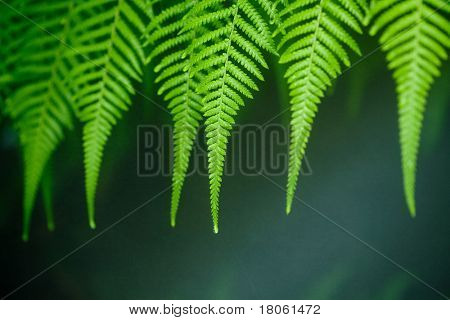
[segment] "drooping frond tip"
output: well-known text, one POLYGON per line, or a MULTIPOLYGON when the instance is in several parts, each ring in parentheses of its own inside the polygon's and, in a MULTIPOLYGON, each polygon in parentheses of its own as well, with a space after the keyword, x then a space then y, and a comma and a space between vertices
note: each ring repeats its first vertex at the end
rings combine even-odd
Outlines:
POLYGON ((407 0, 403 1, 385 0, 374 3, 370 16, 374 19, 370 31, 372 35, 380 33, 380 42, 387 55, 388 66, 392 71, 397 86, 400 140, 404 190, 406 200, 411 216, 415 216, 416 212, 415 195, 415 188, 418 152, 420 143, 420 137, 427 97, 434 79, 440 75, 439 67, 448 56, 447 51, 450 45, 450 22, 444 15, 450 13, 450 4, 444 0, 407 0))
POLYGON ((174 125, 173 143, 174 147, 174 160, 172 180, 172 188, 170 218, 170 225, 175 228, 178 208, 191 152, 201 118, 202 97, 197 91, 204 73, 195 71, 193 67, 193 55, 188 49, 191 43, 202 30, 190 30, 186 32, 181 32, 189 18, 187 15, 194 2, 182 2, 166 9, 156 16, 148 26, 146 32, 146 44, 151 45, 151 53, 147 60, 152 61, 160 58, 155 68, 157 76, 155 83, 161 84, 157 94, 164 94, 164 100, 168 103, 167 107, 170 111, 173 119, 174 125))
POLYGON ((242 0, 233 1, 232 5, 226 4, 219 0, 197 2, 190 13, 194 12, 184 28, 187 31, 196 31, 202 28, 205 30, 192 42, 191 50, 194 54, 192 59, 196 72, 205 72, 206 76, 202 80, 198 92, 203 95, 203 115, 206 119, 206 134, 208 149, 208 166, 210 185, 210 199, 214 232, 218 233, 219 205, 219 196, 222 180, 227 141, 238 111, 244 104, 244 98, 253 98, 252 91, 259 90, 254 78, 262 80, 261 67, 268 68, 261 51, 275 52, 273 41, 267 24, 260 12, 271 8, 269 1, 265 0, 254 1, 242 0))
POLYGON ((360 48, 349 31, 361 33, 361 25, 365 15, 366 5, 365 0, 348 0, 344 1, 324 0, 313 0, 309 1, 295 0, 289 2, 280 13, 280 19, 281 23, 274 35, 281 34, 279 44, 281 51, 280 63, 288 65, 285 75, 288 84, 291 101, 290 142, 286 208, 287 215, 291 212, 292 204, 294 198, 301 166, 318 106, 332 80, 342 73, 342 65, 347 67, 351 64, 347 48, 360 55, 360 48))
POLYGON ((72 104, 72 98, 66 82, 70 64, 66 56, 67 48, 65 44, 72 25, 71 15, 73 8, 73 2, 66 0, 52 6, 42 6, 38 3, 31 3, 21 9, 23 14, 39 24, 42 28, 37 28, 31 25, 27 28, 21 28, 20 23, 17 30, 24 32, 19 36, 27 41, 18 42, 23 45, 18 48, 14 42, 9 46, 14 49, 12 60, 17 65, 13 71, 14 78, 21 80, 16 82, 17 88, 8 99, 7 103, 8 113, 12 118, 15 126, 19 133, 23 151, 24 165, 24 189, 23 240, 28 241, 32 213, 38 189, 40 185, 44 169, 53 152, 63 138, 65 129, 71 128, 72 120, 71 108, 72 104), (67 17, 61 22, 61 16, 67 17))
POLYGON ((143 50, 140 41, 140 36, 145 28, 144 16, 143 11, 146 7, 146 0, 119 0, 113 3, 105 2, 94 3, 90 2, 80 3, 76 8, 76 13, 81 19, 72 32, 74 52, 78 62, 71 72, 73 90, 75 91, 75 106, 79 119, 84 123, 83 132, 83 139, 86 193, 89 223, 90 227, 95 229, 95 198, 101 164, 106 143, 113 127, 121 117, 131 103, 131 97, 135 92, 133 85, 133 81, 141 81, 144 58, 143 50))

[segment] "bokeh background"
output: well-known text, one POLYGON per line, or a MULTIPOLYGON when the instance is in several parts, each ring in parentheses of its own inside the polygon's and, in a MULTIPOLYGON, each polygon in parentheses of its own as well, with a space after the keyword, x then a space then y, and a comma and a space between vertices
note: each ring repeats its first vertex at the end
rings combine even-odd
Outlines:
MULTIPOLYGON (((181 203, 177 228, 171 229, 168 222, 170 192, 164 193, 8 297, 12 299, 439 299, 443 297, 302 203, 295 202, 291 216, 285 216, 285 192, 261 176, 246 177, 238 174, 224 178, 221 199, 220 234, 212 234, 207 177, 194 175, 187 179, 181 203)), ((321 105, 306 154, 314 174, 301 177, 297 195, 305 202, 445 295, 450 296, 450 191, 449 64, 443 68, 443 76, 436 82, 430 95, 423 132, 417 179, 417 218, 409 218, 403 195, 394 82, 385 66, 383 54, 378 50, 341 76, 321 105)), ((0 297, 6 295, 171 185, 170 177, 137 177, 137 125, 161 125, 170 123, 169 117, 143 98, 136 97, 134 105, 115 129, 106 149, 97 196, 97 231, 88 228, 84 194, 80 127, 69 135, 54 157, 54 200, 56 231, 48 232, 42 202, 38 199, 33 219, 30 243, 21 242, 22 163, 16 135, 5 118, 1 121, 0 148, 1 155, 0 218, 0 297)), ((271 69, 254 100, 249 102, 238 119, 239 124, 263 124, 288 106, 280 70, 273 59, 271 69)), ((152 73, 148 72, 146 81, 139 90, 161 103, 151 85, 152 73)), ((373 38, 363 45, 366 55, 378 46, 373 38)), ((289 113, 285 113, 270 123, 288 124, 289 113)), ((285 185, 286 175, 271 178, 281 186, 285 185)), ((231 150, 229 157, 240 156, 231 150)))

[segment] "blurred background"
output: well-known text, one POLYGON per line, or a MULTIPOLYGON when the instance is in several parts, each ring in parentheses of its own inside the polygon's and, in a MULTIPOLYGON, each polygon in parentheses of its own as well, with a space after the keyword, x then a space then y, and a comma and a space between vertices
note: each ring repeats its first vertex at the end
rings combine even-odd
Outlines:
MULTIPOLYGON (((430 95, 425 117, 417 176, 417 218, 410 218, 403 196, 398 135, 395 87, 380 50, 343 74, 320 106, 306 155, 313 174, 300 177, 297 196, 311 207, 295 201, 290 217, 285 215, 285 192, 263 176, 225 176, 221 196, 220 234, 213 234, 209 207, 208 178, 197 174, 187 178, 181 202, 177 228, 169 227, 170 190, 149 201, 171 185, 171 177, 137 177, 137 126, 170 124, 169 116, 144 99, 136 96, 133 106, 114 130, 106 148, 97 195, 97 230, 89 230, 85 204, 80 127, 76 128, 59 148, 53 160, 53 190, 56 230, 47 232, 42 200, 37 201, 29 244, 21 241, 22 162, 16 134, 4 118, 1 123, 0 146, 1 157, 0 216, 0 297, 6 295, 66 255, 72 254, 7 298, 14 299, 443 299, 432 287, 449 297, 450 293, 450 195, 449 65, 445 66, 430 95), (147 201, 148 203, 77 251, 72 251, 147 201), (355 238, 359 238, 430 285, 425 285, 355 238), (351 233, 353 237, 322 216, 327 217, 351 233)), ((273 59, 271 69, 254 100, 249 102, 238 118, 238 124, 264 124, 289 106, 281 73, 273 59)), ((152 73, 139 90, 162 104, 151 86, 152 73)), ((289 111, 269 122, 288 125, 289 111)), ((377 45, 373 39, 366 42, 364 52, 370 53, 377 45)), ((270 178, 284 188, 287 179, 284 175, 270 178)), ((239 155, 229 149, 228 160, 239 155)))

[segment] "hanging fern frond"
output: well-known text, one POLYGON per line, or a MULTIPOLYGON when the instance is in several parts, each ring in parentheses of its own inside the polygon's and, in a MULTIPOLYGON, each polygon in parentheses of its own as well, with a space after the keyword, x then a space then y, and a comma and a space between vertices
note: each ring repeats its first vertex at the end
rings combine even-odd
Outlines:
MULTIPOLYGON (((218 232, 219 193, 221 185, 228 137, 235 121, 234 117, 239 109, 244 105, 244 98, 252 98, 252 91, 259 90, 254 78, 262 80, 261 67, 268 68, 261 50, 265 50, 274 53, 275 49, 266 21, 260 12, 271 7, 269 1, 263 0, 256 1, 246 0, 237 0, 231 5, 221 0, 208 0, 197 3, 191 10, 191 16, 186 25, 185 30, 197 30, 202 27, 206 29, 204 33, 196 37, 189 50, 193 52, 193 72, 200 72, 214 69, 204 77, 198 90, 203 96, 203 114, 206 119, 206 132, 208 151, 211 207, 214 233, 218 232)), ((266 12, 269 16, 273 12, 266 12)))
POLYGON ((323 97, 326 90, 331 84, 332 79, 336 78, 342 71, 342 65, 350 66, 348 48, 360 55, 360 48, 349 31, 360 33, 366 5, 364 0, 347 0, 343 1, 327 0, 294 0, 288 2, 284 9, 280 11, 281 24, 274 35, 281 34, 278 46, 281 51, 280 63, 289 65, 285 74, 288 83, 291 100, 291 126, 286 212, 290 213, 302 162, 314 119, 318 109, 318 105, 323 97))
POLYGON ((158 94, 164 94, 164 100, 168 102, 168 108, 171 112, 174 124, 173 142, 174 150, 174 159, 172 179, 172 188, 170 218, 171 226, 175 226, 181 193, 185 178, 193 145, 202 117, 201 113, 202 97, 197 91, 203 75, 199 72, 193 73, 192 66, 192 54, 187 52, 187 49, 196 36, 196 30, 191 30, 179 35, 189 17, 187 13, 195 1, 184 1, 164 10, 153 19, 147 28, 147 44, 153 46, 148 61, 159 59, 155 69, 157 76, 155 83, 160 83, 158 94))
POLYGON ((449 2, 445 0, 406 0, 402 1, 390 0, 374 1, 371 15, 374 19, 370 30, 371 34, 381 33, 380 40, 383 49, 387 54, 388 67, 392 70, 397 87, 400 136, 404 190, 407 204, 411 215, 415 216, 416 211, 415 200, 415 186, 417 162, 421 131, 426 102, 429 91, 434 79, 440 75, 440 68, 442 61, 447 59, 448 55, 447 51, 450 45, 450 23, 448 17, 450 10, 449 2))
POLYGON ((72 86, 76 92, 75 99, 77 115, 84 124, 83 131, 83 139, 86 193, 89 221, 90 227, 95 228, 94 212, 96 189, 105 145, 114 125, 131 103, 131 97, 135 92, 132 82, 141 81, 144 56, 140 41, 141 35, 145 29, 143 14, 146 4, 146 0, 104 0, 81 2, 75 9, 76 13, 80 20, 74 29, 72 35, 74 51, 79 61, 72 71, 72 86))
POLYGON ((44 4, 36 2, 31 3, 23 8, 22 14, 39 24, 40 28, 33 26, 25 36, 24 46, 20 50, 20 60, 15 57, 11 57, 16 63, 14 74, 17 88, 7 101, 7 111, 12 118, 15 126, 19 132, 25 166, 23 236, 24 241, 28 239, 32 212, 37 192, 45 166, 57 146, 63 138, 65 129, 71 128, 72 118, 71 110, 72 100, 70 92, 65 82, 68 74, 70 65, 65 56, 67 50, 66 41, 72 26, 71 14, 73 10, 73 1, 59 1, 58 3, 44 4))

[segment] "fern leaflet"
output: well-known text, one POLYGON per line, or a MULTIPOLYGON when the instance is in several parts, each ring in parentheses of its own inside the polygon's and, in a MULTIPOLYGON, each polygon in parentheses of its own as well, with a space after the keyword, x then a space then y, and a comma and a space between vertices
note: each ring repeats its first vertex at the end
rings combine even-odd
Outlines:
MULTIPOLYGON (((251 78, 263 79, 260 67, 268 68, 260 49, 275 53, 273 42, 266 22, 259 10, 271 8, 270 2, 265 0, 252 1, 248 0, 235 0, 231 6, 221 0, 207 0, 197 3, 190 11, 191 16, 184 30, 197 30, 202 27, 208 29, 193 41, 190 50, 194 53, 193 62, 195 73, 215 69, 205 76, 199 88, 199 93, 204 94, 203 103, 203 114, 206 119, 206 132, 208 151, 211 207, 214 233, 218 232, 219 195, 221 184, 228 137, 235 121, 234 117, 239 109, 244 103, 243 97, 252 98, 252 90, 258 90, 257 83, 251 78)), ((269 16, 273 13, 265 11, 269 16)))
POLYGON ((375 1, 370 15, 375 17, 370 32, 372 34, 381 33, 380 40, 383 50, 387 52, 388 67, 393 70, 393 74, 397 87, 400 136, 404 190, 407 204, 411 215, 415 216, 416 211, 415 200, 415 186, 418 150, 420 142, 420 135, 427 97, 434 79, 440 75, 439 68, 444 60, 448 58, 447 50, 450 45, 450 24, 448 18, 450 6, 447 0, 407 0, 403 1, 389 0, 375 1))
POLYGON ((331 81, 342 72, 341 65, 350 66, 350 60, 346 47, 359 54, 360 50, 356 42, 347 29, 360 33, 366 5, 364 0, 346 0, 342 1, 328 0, 291 0, 280 13, 281 23, 275 35, 282 33, 278 46, 282 51, 280 59, 280 63, 289 65, 285 74, 289 87, 291 99, 291 135, 287 189, 287 201, 286 212, 290 213, 303 157, 317 111, 317 107, 324 95, 325 90, 331 85, 331 81))
POLYGON ((79 62, 73 69, 71 74, 73 79, 72 83, 75 93, 77 117, 84 123, 83 136, 86 193, 89 221, 90 227, 95 228, 94 211, 94 203, 100 168, 105 145, 113 127, 121 117, 122 112, 127 110, 131 102, 130 96, 134 94, 133 81, 141 81, 144 54, 140 42, 140 36, 146 27, 141 14, 146 7, 146 0, 103 0, 91 2, 82 2, 75 9, 80 21, 73 30, 72 38, 74 42, 75 55, 78 56, 79 62))
POLYGON ((186 52, 188 47, 195 38, 196 32, 192 30, 179 35, 189 17, 185 15, 195 2, 188 2, 184 1, 165 10, 152 20, 147 29, 148 38, 146 43, 154 45, 148 60, 152 60, 163 55, 154 69, 158 75, 154 83, 161 83, 158 94, 164 94, 164 100, 168 101, 168 108, 171 112, 174 123, 174 135, 173 139, 174 151, 174 160, 172 180, 171 208, 170 215, 171 226, 175 227, 181 192, 184 182, 192 148, 201 119, 202 96, 196 91, 203 75, 199 72, 193 73, 192 66, 192 54, 186 52))

